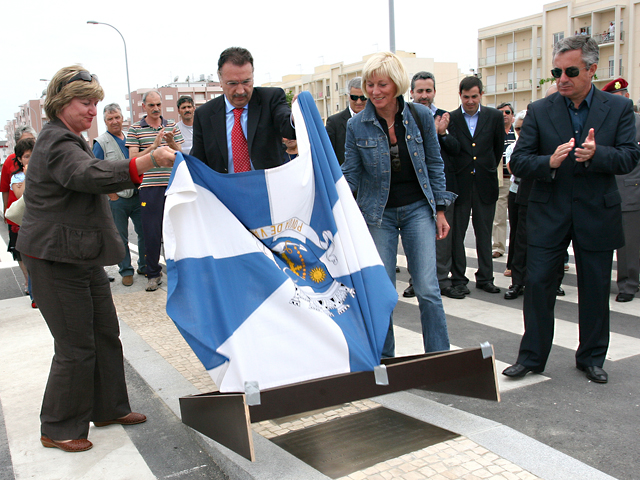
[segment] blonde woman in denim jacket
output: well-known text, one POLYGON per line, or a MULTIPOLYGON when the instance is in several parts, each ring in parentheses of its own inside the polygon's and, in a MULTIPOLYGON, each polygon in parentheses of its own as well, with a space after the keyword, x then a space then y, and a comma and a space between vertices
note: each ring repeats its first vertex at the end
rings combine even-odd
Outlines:
MULTIPOLYGON (((423 105, 413 104, 415 115, 419 118, 424 134, 420 130, 410 107, 402 98, 409 86, 409 77, 400 59, 390 52, 379 52, 367 61, 362 73, 363 91, 368 99, 365 109, 349 120, 347 127, 345 161, 343 171, 352 191, 357 192, 357 201, 390 279, 395 285, 398 238, 400 234, 419 305, 425 352, 449 350, 449 339, 436 271, 435 241, 447 236, 450 230, 444 214, 445 207, 455 200, 456 195, 445 190, 444 169, 432 114, 423 105)), ((383 350, 383 357, 395 356, 395 342, 391 315, 389 329, 383 350)))

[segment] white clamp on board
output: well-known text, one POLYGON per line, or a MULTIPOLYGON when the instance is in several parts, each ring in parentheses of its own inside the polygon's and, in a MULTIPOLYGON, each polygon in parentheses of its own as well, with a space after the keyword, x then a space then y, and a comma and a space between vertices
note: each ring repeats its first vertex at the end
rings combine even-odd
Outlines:
POLYGON ((259 405, 261 404, 259 384, 258 381, 245 381, 244 383, 246 399, 247 406, 259 405))
POLYGON ((493 354, 493 349, 490 343, 488 342, 484 342, 480 344, 481 351, 484 359, 491 357, 493 354))
POLYGON ((381 364, 379 365, 374 367, 374 372, 375 380, 377 385, 389 385, 388 375, 387 372, 386 365, 381 364))

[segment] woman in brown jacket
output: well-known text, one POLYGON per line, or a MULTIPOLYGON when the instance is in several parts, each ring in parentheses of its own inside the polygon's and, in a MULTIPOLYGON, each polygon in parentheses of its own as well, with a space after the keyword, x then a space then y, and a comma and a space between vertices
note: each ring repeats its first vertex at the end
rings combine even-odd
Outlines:
POLYGON ((26 181, 25 212, 17 247, 22 254, 32 280, 32 293, 54 338, 55 350, 41 412, 41 443, 46 447, 55 447, 70 452, 89 450, 93 444, 87 439, 90 420, 98 427, 115 423, 127 425, 145 422, 145 415, 131 412, 125 380, 117 316, 104 266, 118 263, 124 256, 124 248, 112 218, 106 194, 116 192, 141 182, 141 175, 154 166, 172 167, 176 153, 168 147, 162 147, 149 154, 129 160, 106 162, 96 159, 82 135, 90 126, 97 113, 96 104, 105 97, 97 78, 78 65, 59 70, 49 84, 44 109, 50 121, 43 129, 33 151, 26 181))

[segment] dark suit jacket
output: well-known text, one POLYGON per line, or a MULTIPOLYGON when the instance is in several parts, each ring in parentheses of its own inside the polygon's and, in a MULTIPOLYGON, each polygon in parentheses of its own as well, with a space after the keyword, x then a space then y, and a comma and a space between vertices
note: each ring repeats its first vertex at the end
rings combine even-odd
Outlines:
MULTIPOLYGON (((451 157, 456 156, 460 154, 460 145, 455 136, 448 134, 444 135, 437 135, 441 150, 441 154, 444 164, 444 169, 446 181, 446 187, 447 191, 454 192, 458 191, 456 176, 456 170, 451 157)), ((437 109, 435 116, 442 116, 446 111, 441 109, 437 109)))
MULTIPOLYGON (((635 169, 631 172, 629 174, 616 176, 616 180, 622 199, 622 203, 621 208, 623 212, 634 211, 640 210, 640 162, 635 169)), ((636 135, 636 142, 640 142, 640 114, 635 113, 636 135)))
MULTIPOLYGON (((275 167, 284 163, 284 150, 282 144, 282 137, 295 138, 295 131, 291 124, 291 110, 287 103, 284 91, 280 88, 271 88, 255 87, 248 106, 247 141, 251 161, 255 169, 265 169, 275 167)), ((190 154, 201 160, 215 170, 221 173, 228 173, 228 154, 224 96, 222 95, 196 109, 194 121, 193 144, 190 154)))
POLYGON ((61 120, 56 119, 44 126, 32 153, 26 180, 25 212, 16 247, 23 254, 40 259, 74 264, 95 265, 112 265, 121 261, 125 255, 124 245, 114 223, 107 194, 134 187, 129 172, 129 160, 102 161, 95 158, 87 142, 81 137, 70 131, 61 120))
POLYGON ((489 204, 497 201, 499 193, 498 179, 496 171, 503 154, 505 136, 503 114, 499 110, 489 107, 481 106, 474 136, 472 138, 463 115, 462 107, 450 112, 449 133, 459 141, 461 151, 459 155, 451 157, 456 173, 457 187, 458 203, 468 201, 471 197, 472 186, 474 177, 476 181, 476 187, 482 202, 489 204))
POLYGON ((558 246, 572 229, 574 242, 578 242, 584 249, 594 251, 612 250, 624 245, 624 240, 621 219, 621 198, 616 184, 615 175, 628 173, 634 169, 640 156, 640 150, 635 140, 635 121, 631 101, 621 96, 610 95, 595 88, 587 120, 577 145, 582 145, 591 127, 595 132, 596 151, 590 162, 576 162, 572 151, 559 168, 552 170, 548 162, 558 146, 570 140, 573 136, 572 124, 564 98, 558 93, 530 104, 510 164, 513 173, 520 177, 531 177, 535 179, 529 198, 527 225, 529 244, 544 247, 558 246))
POLYGON ((351 113, 348 106, 346 109, 329 117, 326 122, 326 129, 335 153, 340 165, 344 164, 345 156, 345 151, 346 129, 348 120, 351 118, 351 113))

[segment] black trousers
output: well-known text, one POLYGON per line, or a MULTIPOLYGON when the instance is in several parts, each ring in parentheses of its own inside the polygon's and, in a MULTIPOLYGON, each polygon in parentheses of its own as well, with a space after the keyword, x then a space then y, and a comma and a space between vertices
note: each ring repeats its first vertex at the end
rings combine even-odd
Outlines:
POLYGON ((31 279, 33 296, 54 338, 54 353, 41 411, 41 434, 55 440, 87 438, 90 421, 108 421, 124 416, 131 412, 125 380, 122 347, 119 337, 119 327, 108 279, 103 267, 54 262, 23 256, 31 279))
MULTIPOLYGON (((564 241, 553 247, 543 247, 528 245, 527 260, 527 279, 524 300, 524 312, 525 332, 521 341, 517 363, 536 370, 544 370, 553 343, 554 327, 554 311, 558 281, 558 269, 562 264, 572 235, 568 235, 564 241)), ((613 251, 586 251, 574 242, 573 247, 575 255, 578 285, 579 325, 579 346, 575 356, 577 366, 603 366, 609 343, 609 302, 613 251)))
POLYGON ((144 235, 146 258, 146 275, 149 279, 161 276, 162 272, 162 268, 159 263, 162 244, 162 230, 166 186, 151 186, 140 188, 139 193, 141 204, 141 216, 144 235))
POLYGON ((472 222, 475 234, 478 263, 478 269, 475 275, 477 285, 482 285, 494 281, 492 251, 492 230, 495 211, 495 202, 489 204, 482 202, 477 191, 475 179, 474 181, 470 199, 464 202, 456 202, 454 212, 454 221, 450 231, 453 235, 452 244, 452 252, 451 281, 454 286, 461 284, 466 284, 470 281, 466 276, 466 254, 464 242, 471 214, 473 211, 472 222))

